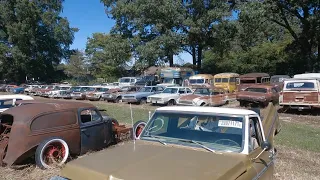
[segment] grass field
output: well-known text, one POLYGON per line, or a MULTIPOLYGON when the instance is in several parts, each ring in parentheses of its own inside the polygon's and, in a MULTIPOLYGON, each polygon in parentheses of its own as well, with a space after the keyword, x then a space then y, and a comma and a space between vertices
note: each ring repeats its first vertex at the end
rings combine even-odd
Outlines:
MULTIPOLYGON (((280 113, 280 119, 282 122, 282 130, 276 137, 276 146, 278 150, 278 154, 276 162, 276 169, 275 178, 280 180, 287 179, 307 180, 319 179, 320 175, 320 150, 320 119, 318 116, 304 115, 295 115, 280 113)), ((52 169, 44 171, 35 168, 33 164, 29 165, 30 166, 20 168, 20 170, 14 170, 6 167, 0 168, 0 179, 45 179, 49 179, 51 176, 59 173, 59 169, 52 169)), ((122 103, 120 104, 100 102, 93 102, 87 101, 92 103, 101 109, 105 109, 107 114, 117 119, 119 122, 131 125, 131 116, 130 105, 122 103)), ((152 114, 157 107, 146 105, 132 105, 132 114, 134 122, 140 120, 148 121, 149 110, 152 114)))

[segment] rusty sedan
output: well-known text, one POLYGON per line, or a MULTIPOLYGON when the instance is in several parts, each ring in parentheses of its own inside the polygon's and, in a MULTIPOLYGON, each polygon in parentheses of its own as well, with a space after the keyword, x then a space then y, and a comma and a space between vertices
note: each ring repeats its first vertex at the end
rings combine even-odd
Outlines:
POLYGON ((237 179, 238 180, 259 179, 268 180, 273 178, 274 166, 274 159, 277 153, 274 143, 274 137, 279 131, 278 127, 279 121, 277 112, 275 107, 270 103, 263 120, 256 111, 244 109, 209 107, 195 107, 191 106, 187 108, 174 106, 158 108, 134 142, 128 142, 82 158, 74 160, 66 165, 62 170, 61 177, 55 177, 56 180, 76 179, 79 180, 94 179, 99 180, 145 180, 149 179, 156 180, 194 179, 221 180, 237 179))
POLYGON ((251 103, 257 104, 263 107, 267 106, 269 102, 273 102, 275 105, 278 101, 279 97, 279 92, 277 88, 275 86, 271 85, 260 85, 256 84, 247 88, 243 91, 238 92, 236 98, 240 103, 240 106, 246 106, 251 103))
POLYGON ((116 120, 108 116, 102 116, 99 110, 93 105, 85 103, 56 101, 49 102, 29 101, 25 103, 19 100, 19 106, 4 111, 0 117, 1 121, 0 130, 0 164, 10 166, 21 163, 28 158, 34 156, 35 160, 37 166, 43 169, 49 168, 53 165, 63 165, 67 160, 70 155, 73 156, 80 155, 93 150, 98 150, 124 139, 124 137, 130 138, 132 129, 119 124, 116 120))
MULTIPOLYGON (((216 93, 218 92, 211 88, 207 88, 203 87, 204 88, 196 88, 194 92, 191 94, 183 96, 178 99, 177 98, 176 104, 179 105, 195 105, 193 100, 197 98, 201 98, 201 97, 213 95, 218 94, 216 93)), ((205 104, 201 104, 199 105, 203 105, 205 104)))

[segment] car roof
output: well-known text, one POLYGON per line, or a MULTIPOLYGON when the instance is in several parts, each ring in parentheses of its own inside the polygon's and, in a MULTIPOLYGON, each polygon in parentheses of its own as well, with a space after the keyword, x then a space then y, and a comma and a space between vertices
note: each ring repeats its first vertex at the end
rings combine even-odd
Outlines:
POLYGON ((24 122, 28 121, 36 116, 46 112, 57 112, 65 110, 71 110, 81 108, 91 108, 96 107, 91 104, 87 103, 70 101, 46 101, 42 103, 38 101, 34 101, 34 103, 30 102, 32 104, 23 105, 11 108, 3 112, 2 115, 7 115, 5 114, 11 115, 14 117, 14 121, 17 122, 24 122))
POLYGON ((25 95, 19 94, 15 94, 17 95, 0 95, 0 100, 15 99, 20 98, 18 99, 33 100, 33 97, 25 95))
POLYGON ((167 111, 176 112, 181 112, 200 113, 210 113, 221 114, 240 115, 249 115, 256 114, 257 116, 257 113, 251 110, 243 109, 231 108, 213 107, 206 107, 188 106, 167 106, 165 107, 161 107, 156 109, 156 111, 160 112, 163 111, 169 112, 167 111))

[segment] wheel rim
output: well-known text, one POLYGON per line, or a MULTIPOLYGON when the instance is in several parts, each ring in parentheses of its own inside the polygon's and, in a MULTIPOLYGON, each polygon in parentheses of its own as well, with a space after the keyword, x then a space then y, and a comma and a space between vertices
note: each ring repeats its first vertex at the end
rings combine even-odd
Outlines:
POLYGON ((136 128, 135 132, 136 138, 138 138, 145 126, 144 124, 139 124, 136 128))
POLYGON ((66 142, 60 139, 53 139, 49 141, 45 144, 45 146, 41 149, 40 156, 40 162, 43 167, 47 169, 53 166, 54 165, 61 166, 66 162, 69 155, 69 148, 66 142))
POLYGON ((48 166, 55 164, 59 164, 58 165, 65 163, 63 161, 66 155, 66 149, 64 145, 62 143, 58 142, 52 142, 45 147, 42 155, 42 159, 44 163, 48 166))

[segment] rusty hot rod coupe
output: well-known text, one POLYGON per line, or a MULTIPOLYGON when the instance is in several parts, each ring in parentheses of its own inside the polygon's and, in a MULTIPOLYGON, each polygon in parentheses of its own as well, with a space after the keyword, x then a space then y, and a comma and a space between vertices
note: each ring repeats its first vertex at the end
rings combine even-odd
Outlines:
POLYGON ((202 107, 188 106, 188 108, 181 106, 162 107, 157 109, 142 131, 137 140, 124 143, 70 162, 62 169, 61 176, 51 178, 57 180, 84 180, 88 179, 103 180, 120 180, 149 180, 196 179, 221 180, 238 179, 236 180, 261 179, 269 180, 273 178, 274 160, 277 151, 273 145, 274 137, 280 130, 278 115, 275 106, 270 103, 267 112, 262 120, 257 111, 243 109, 212 107, 202 107))
POLYGON ((48 168, 53 165, 63 165, 70 156, 80 155, 92 150, 99 150, 109 145, 130 137, 132 129, 119 124, 116 120, 108 116, 102 116, 98 109, 94 106, 90 104, 77 102, 70 102, 54 101, 50 102, 28 101, 25 103, 20 100, 19 106, 11 108, 3 112, 0 117, 1 121, 0 130, 0 164, 10 166, 14 164, 19 164, 30 157, 34 157, 37 166, 43 169, 48 168))

